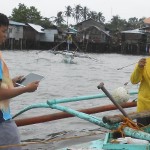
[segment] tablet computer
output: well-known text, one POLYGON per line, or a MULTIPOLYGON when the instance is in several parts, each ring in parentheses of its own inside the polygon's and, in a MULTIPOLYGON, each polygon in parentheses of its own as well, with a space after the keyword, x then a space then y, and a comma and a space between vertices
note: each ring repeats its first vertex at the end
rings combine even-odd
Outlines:
POLYGON ((17 85, 21 86, 25 86, 32 82, 37 81, 41 81, 44 77, 44 76, 37 74, 33 73, 29 73, 29 74, 23 77, 20 82, 16 82, 17 85))

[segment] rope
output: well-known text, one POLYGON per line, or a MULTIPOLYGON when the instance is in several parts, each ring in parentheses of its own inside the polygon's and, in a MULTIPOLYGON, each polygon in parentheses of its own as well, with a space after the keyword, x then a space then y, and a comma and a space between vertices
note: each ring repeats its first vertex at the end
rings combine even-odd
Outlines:
POLYGON ((50 139, 41 141, 33 142, 28 142, 19 144, 15 144, 7 145, 0 146, 0 149, 9 148, 17 147, 21 147, 31 145, 35 144, 33 145, 40 144, 48 144, 49 143, 62 141, 67 140, 75 139, 84 137, 97 135, 100 134, 106 133, 108 131, 101 131, 101 133, 96 134, 98 133, 87 134, 89 135, 78 136, 65 138, 55 139, 50 139))
POLYGON ((125 136, 123 132, 123 130, 125 127, 129 127, 133 129, 143 131, 140 126, 142 126, 143 128, 144 125, 138 123, 138 124, 130 119, 126 117, 122 116, 120 116, 123 120, 123 121, 119 127, 118 128, 118 129, 113 131, 113 132, 117 132, 121 134, 122 137, 126 137, 125 136))

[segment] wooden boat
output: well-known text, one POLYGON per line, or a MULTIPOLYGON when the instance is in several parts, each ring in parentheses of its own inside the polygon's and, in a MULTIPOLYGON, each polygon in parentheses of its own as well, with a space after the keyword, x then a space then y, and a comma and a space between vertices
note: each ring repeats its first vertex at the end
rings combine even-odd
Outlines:
POLYGON ((74 59, 75 57, 82 58, 86 58, 91 59, 97 61, 97 59, 93 58, 91 58, 91 57, 84 54, 82 54, 76 51, 79 50, 81 51, 78 46, 72 39, 72 37, 70 33, 66 41, 63 41, 57 45, 51 50, 49 50, 49 52, 55 54, 55 55, 60 54, 63 56, 62 62, 63 61, 65 63, 71 64, 74 63, 74 59), (57 50, 56 52, 56 48, 63 43, 66 42, 67 44, 67 48, 65 50, 59 51, 57 50), (76 46, 76 49, 73 51, 70 50, 70 45, 73 44, 76 46))
MULTIPOLYGON (((78 110, 74 110, 70 108, 60 105, 62 103, 95 99, 99 98, 103 98, 107 96, 110 100, 114 100, 112 96, 105 88, 101 83, 101 89, 103 90, 104 94, 100 94, 84 96, 80 96, 76 97, 59 99, 49 100, 45 103, 36 104, 29 106, 17 113, 14 117, 14 118, 23 113, 31 109, 38 108, 49 108, 56 109, 61 111, 63 112, 59 113, 48 115, 34 117, 22 119, 15 119, 16 122, 18 126, 22 126, 32 124, 38 123, 66 118, 75 116, 76 117, 83 119, 104 128, 109 129, 109 130, 108 134, 107 132, 104 139, 99 139, 85 143, 80 144, 78 145, 74 145, 63 148, 61 149, 64 150, 78 150, 82 149, 91 150, 150 150, 150 126, 143 127, 137 129, 138 125, 137 127, 132 121, 132 119, 137 119, 135 118, 146 116, 150 116, 150 112, 141 113, 141 114, 136 113, 132 114, 126 114, 124 110, 122 108, 136 107, 136 102, 128 102, 118 106, 118 104, 112 105, 102 106, 93 108, 78 110), (116 109, 120 109, 122 113, 122 117, 112 116, 107 117, 105 116, 102 118, 98 118, 92 115, 88 115, 90 114, 107 111, 114 110, 116 109), (131 126, 125 125, 127 126, 124 126, 119 134, 118 133, 118 129, 120 129, 120 125, 124 124, 124 120, 123 117, 125 117, 129 119, 131 126), (130 142, 127 141, 127 138, 130 139, 130 142), (121 134, 126 137, 125 138, 121 136, 121 134)), ((137 94, 137 91, 130 91, 129 94, 132 95, 137 94)))
POLYGON ((69 63, 69 64, 73 63, 73 60, 75 56, 75 52, 67 50, 62 51, 60 52, 59 50, 59 55, 60 53, 63 57, 63 60, 61 60, 65 63, 69 63))
POLYGON ((98 60, 87 55, 82 54, 75 51, 65 50, 63 51, 49 51, 52 53, 56 55, 57 54, 61 54, 63 57, 62 61, 65 63, 72 64, 70 63, 74 63, 74 59, 75 57, 82 58, 86 58, 94 60, 94 61, 98 61, 98 60))

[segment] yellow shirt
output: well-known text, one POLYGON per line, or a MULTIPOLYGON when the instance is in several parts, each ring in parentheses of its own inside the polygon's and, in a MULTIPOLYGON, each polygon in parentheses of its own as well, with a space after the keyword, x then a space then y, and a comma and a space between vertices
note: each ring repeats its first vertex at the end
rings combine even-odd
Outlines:
POLYGON ((146 58, 146 63, 145 67, 141 69, 142 68, 137 67, 139 66, 137 64, 132 74, 130 79, 132 84, 135 84, 140 83, 139 91, 138 94, 137 109, 138 112, 150 110, 150 58, 146 58))

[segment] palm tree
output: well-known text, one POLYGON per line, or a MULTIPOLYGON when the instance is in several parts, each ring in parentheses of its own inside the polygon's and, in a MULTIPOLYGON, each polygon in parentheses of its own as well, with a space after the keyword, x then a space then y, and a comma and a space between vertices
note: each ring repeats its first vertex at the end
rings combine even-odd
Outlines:
POLYGON ((97 21, 97 12, 95 11, 90 11, 89 15, 88 13, 88 18, 92 18, 93 20, 97 21))
POLYGON ((117 33, 126 29, 127 25, 127 21, 125 19, 121 19, 118 15, 114 16, 113 16, 110 22, 111 23, 106 23, 105 26, 108 30, 109 29, 111 35, 115 35, 117 33))
POLYGON ((76 21, 76 23, 80 22, 78 21, 82 19, 81 18, 82 7, 80 5, 76 5, 74 9, 73 10, 73 16, 76 21))
POLYGON ((100 22, 105 22, 105 18, 100 11, 99 13, 98 11, 97 16, 97 21, 100 22))
POLYGON ((57 13, 57 17, 53 17, 56 18, 52 21, 55 23, 59 26, 64 22, 66 21, 63 19, 63 15, 61 14, 63 14, 61 10, 60 12, 57 13))
POLYGON ((67 16, 67 25, 68 27, 68 22, 69 16, 70 18, 72 14, 72 10, 71 6, 67 6, 66 9, 65 13, 64 11, 66 18, 67 16))
POLYGON ((85 8, 84 6, 81 12, 82 18, 83 16, 83 22, 85 19, 86 21, 89 13, 89 9, 85 6, 85 8))

